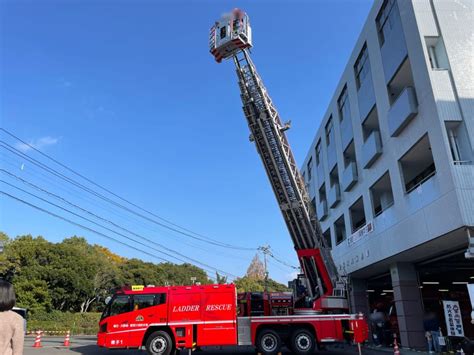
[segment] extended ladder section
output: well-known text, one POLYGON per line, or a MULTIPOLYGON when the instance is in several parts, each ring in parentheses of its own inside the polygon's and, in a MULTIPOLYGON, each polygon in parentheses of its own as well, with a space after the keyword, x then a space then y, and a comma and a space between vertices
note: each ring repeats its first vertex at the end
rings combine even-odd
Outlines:
POLYGON ((251 134, 250 139, 255 143, 262 160, 299 258, 302 267, 308 282, 308 290, 309 296, 318 299, 322 297, 327 299, 336 298, 340 300, 333 305, 324 300, 320 304, 321 308, 344 308, 341 301, 345 296, 345 287, 339 279, 338 274, 329 249, 325 243, 315 212, 311 204, 302 178, 285 134, 285 130, 289 128, 288 124, 283 124, 275 107, 251 59, 247 49, 242 49, 233 55, 239 82, 244 113, 247 119, 251 134))

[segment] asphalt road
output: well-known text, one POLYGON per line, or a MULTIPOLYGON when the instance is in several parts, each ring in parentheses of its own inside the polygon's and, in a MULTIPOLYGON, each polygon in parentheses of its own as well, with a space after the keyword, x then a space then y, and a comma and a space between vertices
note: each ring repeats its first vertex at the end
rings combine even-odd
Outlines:
MULTIPOLYGON (((145 351, 133 350, 107 350, 96 346, 96 338, 92 336, 77 336, 71 338, 71 346, 68 348, 62 346, 64 337, 43 337, 42 342, 42 348, 33 348, 34 337, 27 337, 25 340, 25 348, 24 355, 44 355, 67 354, 78 354, 99 355, 103 354, 114 355, 145 355, 145 351)), ((223 349, 217 348, 206 348, 205 351, 192 353, 202 355, 213 355, 217 354, 224 355, 231 355, 235 354, 242 355, 256 355, 255 350, 251 347, 227 347, 223 349)), ((318 352, 318 354, 331 355, 358 354, 357 349, 347 346, 345 348, 341 348, 318 352)), ((388 354, 379 350, 363 349, 363 355, 388 354)), ((181 354, 184 355, 188 352, 182 351, 181 354)), ((291 354, 286 351, 285 355, 291 354)))

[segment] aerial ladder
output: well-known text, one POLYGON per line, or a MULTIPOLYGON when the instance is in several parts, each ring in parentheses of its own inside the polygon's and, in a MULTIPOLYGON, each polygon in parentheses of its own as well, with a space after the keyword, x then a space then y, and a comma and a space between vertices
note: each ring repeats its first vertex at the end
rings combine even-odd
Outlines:
POLYGON ((252 46, 252 35, 248 14, 236 8, 230 13, 225 15, 211 28, 209 43, 211 52, 217 62, 232 58, 235 65, 244 111, 250 131, 250 141, 254 142, 261 158, 292 240, 305 278, 306 296, 311 302, 311 310, 319 312, 328 312, 348 309, 345 279, 339 274, 332 258, 331 252, 324 238, 314 209, 311 203, 302 177, 297 166, 285 133, 290 127, 290 123, 283 123, 264 85, 250 56, 249 50, 252 46))

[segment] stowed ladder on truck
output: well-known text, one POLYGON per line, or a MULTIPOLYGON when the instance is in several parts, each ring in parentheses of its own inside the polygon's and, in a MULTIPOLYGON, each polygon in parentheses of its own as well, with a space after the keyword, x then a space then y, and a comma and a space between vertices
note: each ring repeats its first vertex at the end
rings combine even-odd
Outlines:
POLYGON ((290 124, 283 124, 277 111, 250 57, 249 49, 252 45, 247 33, 251 33, 249 21, 246 14, 237 9, 222 18, 211 30, 211 52, 219 63, 224 58, 233 58, 238 76, 244 112, 251 132, 250 140, 254 141, 261 158, 298 255, 300 263, 307 280, 307 293, 314 301, 313 310, 339 310, 348 308, 345 283, 338 273, 329 249, 322 234, 314 209, 311 204, 302 178, 285 134, 290 124), (218 35, 229 33, 227 42, 225 37, 218 35), (241 18, 240 27, 235 26, 241 18), (245 35, 239 36, 240 31, 245 35))

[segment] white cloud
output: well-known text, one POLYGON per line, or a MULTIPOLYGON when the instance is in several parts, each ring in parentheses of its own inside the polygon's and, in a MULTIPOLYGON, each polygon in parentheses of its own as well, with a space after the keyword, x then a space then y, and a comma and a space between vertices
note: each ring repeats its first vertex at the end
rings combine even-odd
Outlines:
POLYGON ((33 148, 40 150, 45 147, 57 144, 59 142, 60 138, 50 137, 52 136, 47 136, 32 140, 27 144, 20 142, 16 144, 16 148, 24 153, 32 149, 33 148))

